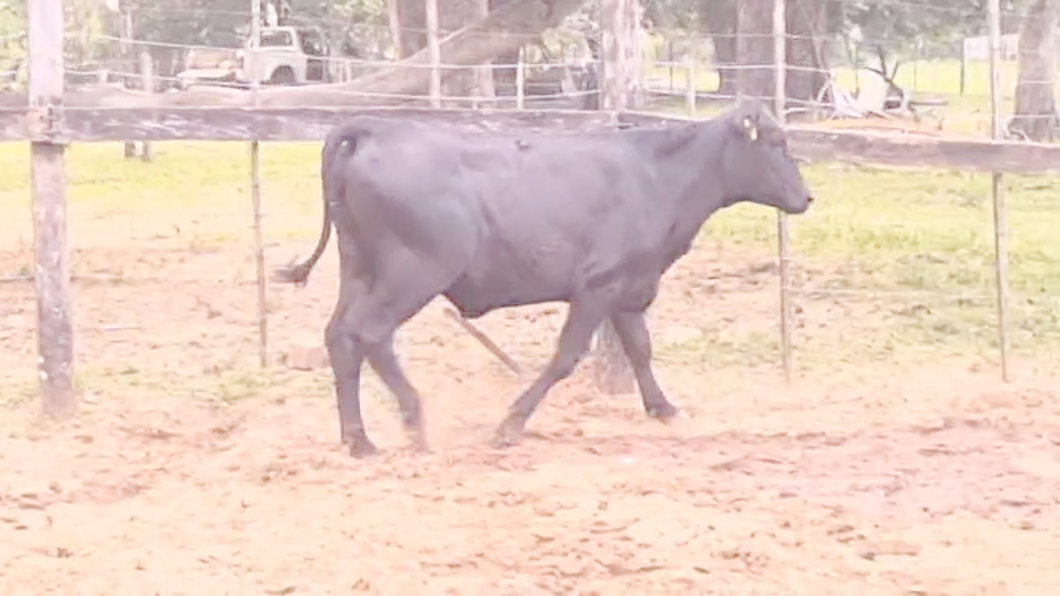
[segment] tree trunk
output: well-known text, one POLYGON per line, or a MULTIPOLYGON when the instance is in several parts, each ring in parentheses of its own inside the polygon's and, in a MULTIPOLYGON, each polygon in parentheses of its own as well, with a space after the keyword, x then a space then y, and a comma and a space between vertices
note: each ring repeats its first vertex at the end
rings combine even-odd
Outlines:
POLYGON ((746 97, 761 99, 768 102, 774 97, 774 79, 773 70, 774 56, 772 36, 772 10, 773 0, 743 0, 738 7, 737 22, 737 54, 739 69, 737 73, 737 92, 746 97))
MULTIPOLYGON (((489 12, 489 0, 439 0, 440 28, 443 36, 486 17, 489 12)), ((482 68, 457 70, 452 72, 443 85, 442 94, 447 97, 472 97, 480 95, 485 88, 492 97, 492 75, 487 65, 483 74, 482 68)), ((476 101, 452 100, 444 103, 449 107, 473 107, 476 101)))
MULTIPOLYGON (((827 29, 825 2, 805 0, 796 4, 796 0, 786 0, 787 30, 789 36, 786 42, 786 63, 789 67, 786 76, 785 94, 789 102, 801 105, 814 101, 821 89, 828 82, 827 67, 823 60, 824 52, 812 39, 823 36, 827 29)), ((775 95, 774 76, 775 62, 772 29, 773 0, 742 0, 736 21, 738 35, 737 48, 739 69, 737 88, 742 95, 771 101, 775 95)))
MULTIPOLYGON (((492 100, 496 95, 492 65, 492 61, 488 60, 480 65, 476 70, 476 95, 485 98, 492 100)), ((490 0, 475 0, 471 18, 469 22, 476 21, 487 17, 490 10, 490 0)), ((489 101, 486 107, 496 107, 494 101, 489 101)))
POLYGON ((640 48, 639 44, 640 20, 640 0, 601 0, 600 5, 600 23, 602 54, 602 97, 604 109, 623 111, 638 108, 639 86, 640 48))
MULTIPOLYGON (((423 0, 388 0, 388 10, 392 19, 396 14, 398 23, 391 22, 392 34, 398 41, 400 59, 405 59, 424 49, 427 45, 425 4, 423 0)), ((443 39, 447 34, 484 19, 488 16, 491 5, 490 0, 439 0, 440 35, 443 39)), ((481 68, 472 71, 455 71, 450 73, 443 85, 442 95, 452 97, 478 96, 491 98, 495 96, 494 76, 489 61, 485 61, 481 68)), ((455 108, 465 102, 450 102, 455 108)))
POLYGON ((581 108, 585 110, 600 110, 602 105, 601 96, 602 87, 601 82, 601 74, 603 70, 602 54, 599 40, 590 34, 586 38, 586 42, 592 63, 588 66, 583 91, 595 91, 585 96, 581 108))
MULTIPOLYGON (((639 69, 641 54, 639 40, 641 9, 640 0, 601 0, 599 11, 602 53, 602 108, 620 112, 637 108, 638 103, 639 69)), ((636 389, 635 378, 628 359, 616 330, 608 318, 597 331, 594 368, 595 383, 607 394, 630 393, 636 389)))
MULTIPOLYGON (((795 107, 805 106, 805 102, 815 101, 823 88, 827 87, 829 80, 829 72, 824 59, 828 51, 825 40, 828 29, 828 2, 798 2, 794 0, 787 0, 786 10, 788 38, 786 44, 787 64, 801 67, 795 69, 789 68, 786 73, 786 94, 789 101, 794 100, 795 107)), ((821 99, 827 103, 832 99, 826 95, 821 99)))
POLYGON ((387 5, 388 23, 390 31, 392 43, 394 47, 396 60, 404 58, 402 45, 403 39, 401 17, 399 6, 399 0, 387 0, 387 5))
POLYGON ((1016 96, 1015 116, 1009 124, 1009 130, 1036 141, 1046 141, 1054 138, 1058 121, 1055 93, 1056 78, 1057 30, 1060 25, 1060 0, 1036 0, 1027 15, 1019 39, 1019 69, 1016 96))
POLYGON ((736 4, 731 0, 703 0, 701 4, 700 19, 704 28, 710 36, 714 50, 713 55, 713 65, 719 76, 719 85, 716 92, 720 95, 727 96, 735 96, 737 91, 738 70, 734 69, 737 64, 737 17, 736 4))
POLYGON ((423 0, 394 0, 396 4, 400 33, 400 47, 399 55, 402 60, 412 56, 427 47, 426 22, 426 15, 425 4, 423 0))

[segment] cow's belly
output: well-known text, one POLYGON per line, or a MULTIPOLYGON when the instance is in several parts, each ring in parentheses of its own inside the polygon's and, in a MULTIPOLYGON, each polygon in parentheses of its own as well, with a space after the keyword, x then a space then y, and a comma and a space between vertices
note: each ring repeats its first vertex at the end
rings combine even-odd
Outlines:
POLYGON ((502 255, 496 253, 486 256, 475 263, 443 293, 460 310, 462 315, 468 318, 478 317, 498 308, 567 300, 572 292, 570 263, 559 262, 535 264, 522 260, 505 259, 502 255))

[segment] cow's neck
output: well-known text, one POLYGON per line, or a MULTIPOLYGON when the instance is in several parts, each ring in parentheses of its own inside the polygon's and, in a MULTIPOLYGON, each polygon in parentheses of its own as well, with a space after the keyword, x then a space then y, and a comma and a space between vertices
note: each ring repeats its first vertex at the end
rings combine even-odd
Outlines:
POLYGON ((722 155, 725 147, 728 123, 717 119, 688 126, 660 131, 653 146, 653 159, 660 169, 659 188, 653 200, 670 202, 673 210, 675 239, 681 241, 691 241, 706 220, 717 210, 727 205, 722 155))

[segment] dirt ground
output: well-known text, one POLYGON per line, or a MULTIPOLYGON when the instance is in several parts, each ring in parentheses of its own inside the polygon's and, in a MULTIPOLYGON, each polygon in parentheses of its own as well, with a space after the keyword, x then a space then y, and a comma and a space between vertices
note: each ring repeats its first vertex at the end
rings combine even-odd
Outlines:
MULTIPOLYGON (((1016 383, 1000 384, 996 370, 962 363, 932 363, 912 370, 863 369, 799 378, 790 389, 777 380, 774 367, 730 367, 660 355, 657 374, 683 416, 668 426, 644 417, 637 396, 598 396, 585 369, 556 389, 529 424, 532 434, 516 449, 496 451, 486 441, 525 381, 515 378, 445 316, 438 300, 408 325, 397 346, 413 382, 424 392, 431 454, 407 452, 393 405, 372 375, 368 375, 364 414, 381 456, 360 462, 340 450, 329 370, 257 369, 251 260, 225 249, 159 237, 130 249, 117 240, 75 255, 78 341, 81 411, 74 421, 58 425, 39 421, 33 393, 33 287, 25 282, 0 284, 0 373, 8 409, 0 419, 0 584, 5 594, 707 594, 1053 594, 1060 577, 1060 383, 1031 363, 1021 363, 1016 383)), ((668 276, 651 324, 660 347, 689 336, 689 318, 774 332, 774 275, 753 259, 698 250, 668 276)), ((306 289, 271 288, 273 360, 294 344, 317 345, 335 293, 335 258, 331 250, 306 289)), ((522 361, 537 367, 547 356, 563 310, 548 306, 490 314, 480 326, 522 361)), ((842 316, 807 304, 806 320, 842 316)), ((293 241, 274 251, 285 256, 309 248, 293 241)), ((3 257, 20 258, 25 246, 8 250, 3 257)))

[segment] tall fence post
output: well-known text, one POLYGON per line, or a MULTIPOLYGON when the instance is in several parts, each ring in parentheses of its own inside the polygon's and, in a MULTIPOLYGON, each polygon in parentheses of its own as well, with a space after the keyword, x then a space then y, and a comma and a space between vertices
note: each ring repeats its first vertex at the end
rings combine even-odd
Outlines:
POLYGON ((335 7, 335 2, 329 1, 324 5, 325 19, 325 26, 324 33, 326 37, 326 61, 325 76, 327 81, 333 83, 338 82, 342 79, 340 58, 341 52, 336 50, 336 46, 340 46, 339 37, 339 33, 336 26, 335 7))
POLYGON ((65 147, 62 141, 52 136, 62 130, 62 98, 64 91, 63 35, 64 19, 62 0, 35 0, 27 4, 29 59, 29 107, 39 116, 33 120, 42 123, 40 132, 44 139, 31 141, 31 179, 34 231, 35 269, 34 275, 37 303, 38 369, 43 410, 49 417, 59 420, 71 417, 77 412, 77 401, 73 386, 74 356, 69 264, 67 254, 65 147))
POLYGON ((432 108, 438 109, 442 107, 441 94, 441 58, 439 36, 439 21, 438 0, 425 0, 427 35, 431 67, 430 75, 430 99, 432 108))
POLYGON ((516 108, 522 111, 525 107, 525 85, 526 75, 525 52, 525 46, 519 48, 517 55, 515 92, 516 94, 516 108))
MULTIPOLYGON (((123 1, 121 4, 122 16, 121 35, 120 50, 123 57, 123 61, 131 64, 135 60, 129 56, 132 52, 132 41, 134 37, 133 26, 134 18, 132 8, 127 6, 123 1)), ((123 141, 123 153, 125 158, 132 158, 136 156, 136 143, 132 141, 123 141)), ((122 77, 122 84, 127 86, 127 82, 124 75, 122 77)))
POLYGON ((686 104, 686 109, 689 117, 694 119, 697 115, 698 101, 698 92, 696 80, 697 74, 697 70, 696 66, 697 57, 693 48, 689 48, 686 54, 687 69, 686 104))
MULTIPOLYGON (((632 107, 636 101, 636 92, 639 45, 638 31, 640 12, 640 0, 600 0, 601 57, 603 74, 601 107, 615 115, 632 107)), ((631 392, 634 388, 634 378, 631 368, 612 323, 608 319, 597 331, 595 341, 596 362, 594 367, 596 384, 605 392, 614 394, 631 392)))
MULTIPOLYGON (((268 321, 267 280, 265 268, 264 247, 262 224, 261 188, 260 177, 260 142, 255 138, 250 141, 250 175, 256 272, 257 308, 259 335, 259 362, 261 367, 268 367, 268 321)), ((257 71, 256 62, 259 58, 261 18, 259 0, 251 0, 251 34, 250 38, 251 90, 254 107, 257 108, 259 82, 256 75, 257 71)))
MULTIPOLYGON (((153 58, 148 48, 144 48, 139 55, 139 68, 141 76, 141 83, 145 93, 153 93, 156 91, 155 86, 155 78, 153 58)), ((141 142, 141 157, 142 161, 149 162, 153 161, 154 156, 153 147, 151 141, 146 140, 141 142)))
POLYGON ((674 82, 675 72, 675 60, 673 39, 667 35, 666 43, 667 53, 669 87, 669 91, 673 92, 675 88, 674 82))
MULTIPOLYGON (((780 289, 780 324, 782 363, 784 375, 787 382, 791 381, 793 367, 791 309, 790 238, 787 214, 778 209, 777 213, 780 289)), ((782 123, 785 119, 786 99, 786 11, 785 0, 774 0, 772 27, 774 43, 774 109, 776 116, 782 123)))
POLYGON ((967 49, 968 39, 963 39, 961 45, 959 80, 959 95, 963 97, 966 92, 967 53, 967 49))
MULTIPOLYGON (((995 242, 995 264, 997 299, 997 329, 1002 377, 1005 382, 1011 382, 1011 377, 1008 358, 1009 352, 1008 321, 1008 258, 1007 225, 1003 193, 1003 181, 1001 172, 992 172, 992 195, 995 242)), ((988 14, 991 81, 990 87, 991 97, 992 138, 997 141, 1003 138, 1003 127, 1001 111, 1003 96, 1001 73, 1001 51, 1000 0, 989 0, 987 8, 988 14)))

